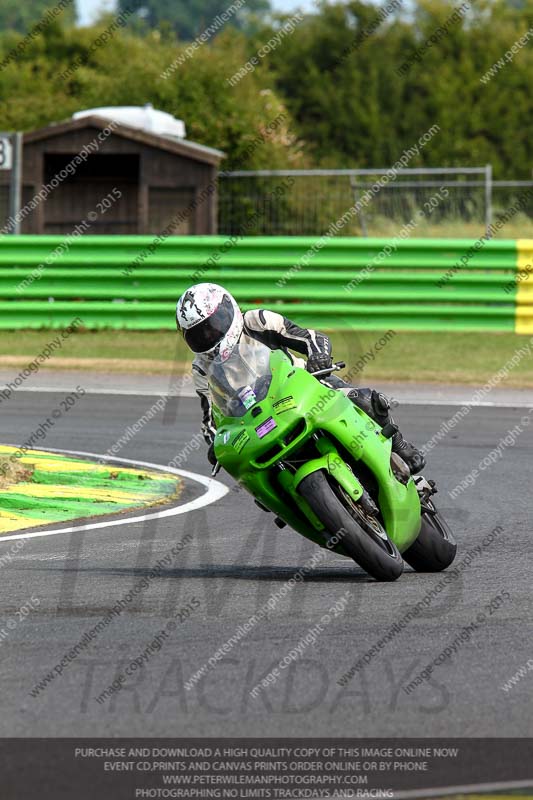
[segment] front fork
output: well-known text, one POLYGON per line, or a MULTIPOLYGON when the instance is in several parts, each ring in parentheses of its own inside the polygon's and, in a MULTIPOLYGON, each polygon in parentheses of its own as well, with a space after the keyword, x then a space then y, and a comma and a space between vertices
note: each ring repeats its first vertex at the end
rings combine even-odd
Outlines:
POLYGON ((364 488, 352 471, 340 456, 334 445, 329 439, 315 435, 314 437, 316 446, 321 455, 317 458, 312 459, 301 466, 294 473, 286 469, 282 469, 278 478, 285 489, 292 497, 295 502, 316 530, 322 530, 322 524, 316 516, 308 502, 298 491, 298 487, 302 480, 315 472, 324 471, 331 475, 334 479, 346 492, 353 502, 358 502, 366 495, 364 488))

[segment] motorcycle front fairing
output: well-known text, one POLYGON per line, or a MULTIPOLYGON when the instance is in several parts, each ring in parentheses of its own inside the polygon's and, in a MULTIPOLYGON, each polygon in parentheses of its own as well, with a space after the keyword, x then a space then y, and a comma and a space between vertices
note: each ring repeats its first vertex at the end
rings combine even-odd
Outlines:
POLYGON ((242 347, 224 362, 214 362, 209 369, 208 378, 214 404, 216 421, 215 454, 221 465, 261 503, 303 535, 324 546, 323 527, 297 489, 301 478, 319 469, 329 472, 356 502, 364 488, 342 456, 343 449, 355 460, 363 462, 378 484, 378 502, 387 533, 401 551, 410 546, 420 530, 420 502, 412 477, 406 484, 398 481, 391 469, 391 441, 383 436, 378 425, 343 394, 324 385, 304 369, 294 366, 282 350, 273 351, 249 337, 242 337, 242 347))

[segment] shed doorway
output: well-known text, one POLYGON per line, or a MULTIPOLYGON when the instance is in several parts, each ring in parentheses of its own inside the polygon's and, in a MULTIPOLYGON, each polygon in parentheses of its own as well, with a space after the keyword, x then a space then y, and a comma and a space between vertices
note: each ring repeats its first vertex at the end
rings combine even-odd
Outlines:
MULTIPOLYGON (((81 225, 86 234, 135 234, 139 232, 139 186, 140 156, 136 154, 91 154, 84 163, 77 166, 74 174, 62 179, 60 184, 51 191, 44 206, 44 233, 67 235, 81 225)), ((72 153, 48 153, 44 152, 44 184, 48 183, 60 174, 75 157, 72 153)))

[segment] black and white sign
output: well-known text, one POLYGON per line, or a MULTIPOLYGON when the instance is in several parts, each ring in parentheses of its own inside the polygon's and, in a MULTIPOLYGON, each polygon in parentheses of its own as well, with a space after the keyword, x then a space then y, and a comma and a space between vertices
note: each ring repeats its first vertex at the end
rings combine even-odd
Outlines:
POLYGON ((13 150, 10 136, 2 134, 0 134, 0 170, 11 170, 13 161, 12 154, 13 156, 13 150))

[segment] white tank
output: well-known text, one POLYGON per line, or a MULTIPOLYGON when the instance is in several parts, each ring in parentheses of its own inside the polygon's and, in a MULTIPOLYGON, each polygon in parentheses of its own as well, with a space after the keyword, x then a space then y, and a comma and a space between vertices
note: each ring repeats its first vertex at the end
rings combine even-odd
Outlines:
POLYGON ((186 135, 185 125, 182 120, 177 119, 168 113, 154 109, 151 103, 144 106, 114 106, 89 109, 73 113, 73 119, 78 119, 90 116, 99 116, 131 127, 138 128, 157 135, 183 139, 186 135))

